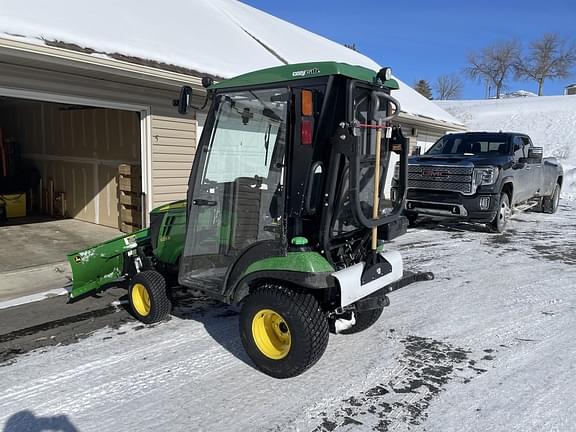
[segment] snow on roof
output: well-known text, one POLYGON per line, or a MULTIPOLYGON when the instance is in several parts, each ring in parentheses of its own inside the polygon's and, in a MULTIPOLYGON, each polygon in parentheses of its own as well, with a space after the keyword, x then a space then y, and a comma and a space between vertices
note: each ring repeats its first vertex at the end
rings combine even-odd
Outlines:
POLYGON ((569 96, 548 96, 504 99, 456 101, 436 101, 440 106, 461 120, 473 131, 509 131, 525 133, 529 135, 535 145, 543 147, 545 156, 553 156, 559 158, 564 167, 565 177, 563 188, 563 197, 576 199, 576 127, 576 95, 569 96))
MULTIPOLYGON (((201 0, 182 2, 168 0, 162 3, 152 0, 128 1, 102 0, 98 2, 80 2, 73 0, 62 0, 51 2, 0 0, 0 36, 40 44, 48 42, 62 42, 97 51, 95 55, 118 54, 178 66, 221 77, 228 78, 251 71, 284 64, 318 61, 337 61, 379 70, 380 66, 368 57, 318 35, 235 0, 201 0)), ((449 123, 460 124, 458 120, 399 80, 400 88, 395 94, 402 104, 402 110, 409 114, 449 123)))

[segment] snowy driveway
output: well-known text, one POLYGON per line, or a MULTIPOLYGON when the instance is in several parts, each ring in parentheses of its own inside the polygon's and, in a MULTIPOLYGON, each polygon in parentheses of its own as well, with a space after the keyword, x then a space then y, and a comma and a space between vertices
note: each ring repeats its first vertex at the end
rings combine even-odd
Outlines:
POLYGON ((375 326, 359 335, 332 336, 326 353, 318 364, 302 376, 281 382, 252 369, 239 341, 236 311, 207 301, 181 306, 169 322, 146 328, 131 320, 101 329, 76 343, 48 348, 13 358, 0 367, 0 431, 24 431, 27 425, 67 431, 208 431, 309 430, 520 431, 569 431, 576 425, 576 260, 576 203, 563 203, 555 216, 532 213, 516 215, 504 235, 494 235, 464 224, 426 225, 410 231, 390 247, 402 250, 407 268, 435 272, 437 280, 413 285, 390 295, 392 303, 375 326))

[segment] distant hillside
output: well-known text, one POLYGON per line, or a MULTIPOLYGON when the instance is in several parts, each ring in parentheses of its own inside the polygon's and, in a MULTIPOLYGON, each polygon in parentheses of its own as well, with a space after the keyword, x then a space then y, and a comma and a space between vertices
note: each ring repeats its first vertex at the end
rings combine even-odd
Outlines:
POLYGON ((562 197, 576 200, 576 95, 572 96, 558 96, 515 98, 498 100, 440 101, 435 101, 438 105, 466 124, 469 130, 496 131, 512 131, 526 133, 530 135, 535 145, 543 147, 545 156, 553 156, 559 158, 564 166, 565 178, 562 197))

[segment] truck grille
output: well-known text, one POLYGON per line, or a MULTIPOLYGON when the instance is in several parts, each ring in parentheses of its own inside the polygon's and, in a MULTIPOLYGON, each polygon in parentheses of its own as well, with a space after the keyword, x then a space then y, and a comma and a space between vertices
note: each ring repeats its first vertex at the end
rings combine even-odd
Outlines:
POLYGON ((408 188, 417 189, 424 189, 448 191, 458 192, 464 194, 473 194, 472 180, 473 174, 473 167, 460 167, 440 166, 418 165, 410 165, 408 168, 408 188))

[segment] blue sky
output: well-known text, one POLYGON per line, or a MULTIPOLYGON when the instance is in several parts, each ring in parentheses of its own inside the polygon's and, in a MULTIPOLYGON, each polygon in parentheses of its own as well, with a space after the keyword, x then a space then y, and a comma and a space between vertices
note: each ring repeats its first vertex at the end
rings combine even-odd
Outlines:
MULTIPOLYGON (((379 1, 352 2, 339 0, 325 1, 303 0, 275 1, 257 0, 242 0, 246 3, 340 43, 355 43, 358 49, 382 65, 389 65, 399 78, 411 85, 420 78, 433 82, 438 75, 460 73, 465 66, 467 53, 497 41, 514 38, 524 45, 548 32, 555 32, 566 38, 576 39, 576 0, 548 0, 544 1, 528 0, 463 0, 459 1, 435 0, 420 0, 387 2, 379 1)), ((467 99, 484 98, 485 86, 464 78, 463 97, 467 99)), ((561 95, 566 85, 576 82, 576 73, 569 80, 545 81, 544 95, 561 95)), ((522 89, 537 92, 537 83, 510 81, 509 90, 522 89)))

